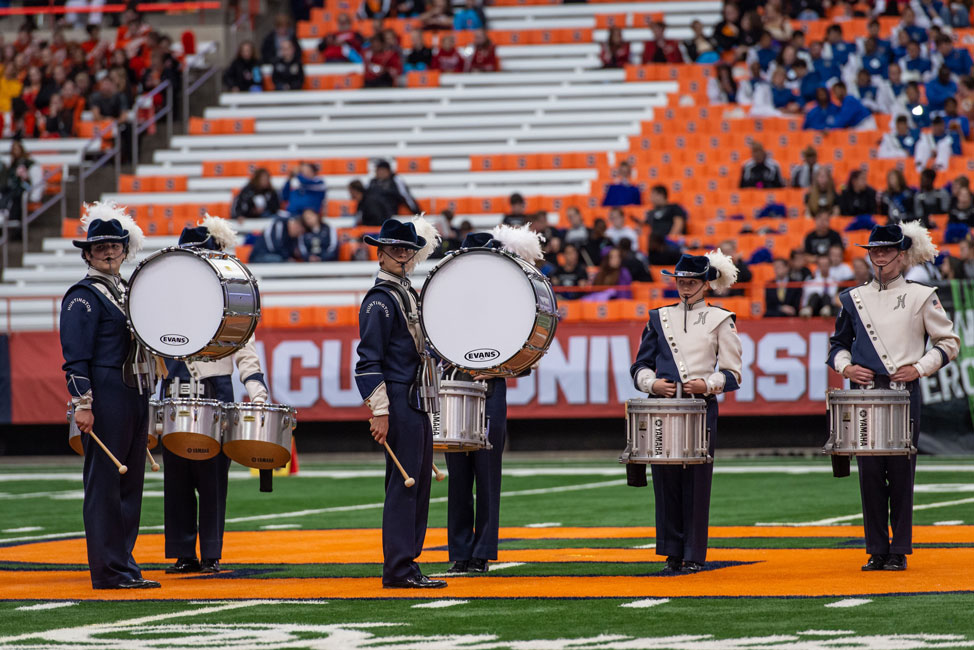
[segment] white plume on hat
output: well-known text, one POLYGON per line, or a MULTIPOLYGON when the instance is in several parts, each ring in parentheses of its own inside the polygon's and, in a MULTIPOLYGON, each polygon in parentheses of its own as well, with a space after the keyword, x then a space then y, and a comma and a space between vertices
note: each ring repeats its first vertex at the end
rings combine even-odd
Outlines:
POLYGON ((426 243, 423 248, 418 251, 406 265, 406 272, 412 272, 417 265, 427 260, 432 253, 439 245, 441 237, 434 225, 425 219, 424 214, 416 215, 408 221, 414 224, 417 235, 425 239, 426 243))
POLYGON ((936 258, 938 251, 936 246, 933 242, 928 230, 918 220, 899 224, 903 235, 909 237, 912 242, 911 246, 906 252, 906 262, 910 266, 932 261, 936 258))
POLYGON ((83 205, 84 213, 81 218, 82 227, 87 232, 90 223, 95 220, 109 221, 113 219, 118 220, 121 226, 129 235, 128 252, 125 259, 131 261, 142 248, 144 241, 144 233, 131 216, 120 206, 113 201, 95 201, 83 205))
POLYGON ((530 226, 526 224, 520 227, 513 227, 502 224, 495 227, 491 232, 491 236, 502 244, 504 250, 512 253, 531 263, 543 258, 542 244, 545 240, 544 236, 531 230, 530 226))
POLYGON ((725 290, 732 286, 737 280, 739 272, 731 257, 725 254, 719 248, 705 254, 709 261, 711 267, 715 269, 718 273, 717 278, 709 282, 711 288, 715 290, 725 290))
POLYGON ((233 250, 237 242, 237 233, 228 219, 212 216, 206 213, 204 217, 199 223, 199 225, 205 227, 210 235, 222 250, 233 250))

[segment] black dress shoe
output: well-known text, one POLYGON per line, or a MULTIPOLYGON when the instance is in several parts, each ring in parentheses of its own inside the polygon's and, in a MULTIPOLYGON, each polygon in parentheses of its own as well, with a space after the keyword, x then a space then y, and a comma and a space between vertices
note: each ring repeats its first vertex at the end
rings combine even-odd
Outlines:
POLYGON ((383 583, 383 588, 402 589, 422 589, 443 588, 447 586, 446 582, 442 580, 434 580, 422 575, 417 577, 411 576, 402 580, 387 583, 383 583))
POLYGON ((702 571, 705 567, 704 563, 701 563, 693 561, 684 561, 682 571, 690 573, 702 571))
POLYGON ((872 554, 866 564, 861 567, 862 571, 876 571, 883 570, 887 562, 888 556, 881 554, 872 554))
POLYGON ((217 573, 221 572, 220 562, 219 559, 204 559, 199 564, 199 573, 217 573))
POLYGON ((678 557, 672 556, 667 557, 665 569, 667 572, 677 573, 681 571, 683 567, 683 559, 678 557))
POLYGON ((190 573, 197 573, 201 571, 201 563, 194 557, 190 558, 179 558, 172 566, 165 568, 165 573, 169 574, 190 573))
POLYGON ((143 579, 140 578, 126 581, 115 585, 103 587, 96 587, 96 589, 145 589, 160 588, 161 586, 159 582, 143 579))
POLYGON ((905 555, 901 554, 890 554, 882 570, 891 571, 905 571, 907 568, 907 560, 905 555))
POLYGON ((471 573, 488 573, 488 560, 479 558, 474 558, 469 561, 468 566, 468 571, 471 573))
POLYGON ((457 560, 447 571, 448 574, 454 574, 467 573, 469 561, 463 560, 457 560))

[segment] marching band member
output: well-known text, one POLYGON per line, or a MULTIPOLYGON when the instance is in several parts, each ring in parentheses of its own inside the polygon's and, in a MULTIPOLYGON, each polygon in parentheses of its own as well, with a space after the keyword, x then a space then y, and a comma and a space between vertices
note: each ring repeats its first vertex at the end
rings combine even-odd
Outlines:
POLYGON ((96 432, 104 445, 129 469, 123 474, 86 434, 81 436, 85 451, 83 474, 84 490, 83 515, 90 575, 94 589, 140 589, 161 587, 158 582, 144 579, 132 553, 139 530, 146 454, 148 399, 152 384, 155 360, 134 341, 128 329, 124 306, 126 284, 119 275, 122 261, 133 258, 142 245, 142 231, 123 209, 111 203, 87 203, 82 221, 87 230, 87 239, 74 241, 89 269, 86 276, 67 291, 61 305, 60 334, 68 390, 73 402, 75 423, 84 434, 96 432))
MULTIPOLYGON (((938 253, 928 233, 917 221, 897 225, 875 226, 865 247, 876 272, 876 280, 840 293, 841 308, 837 317, 827 364, 851 382, 854 388, 871 385, 877 388, 889 388, 891 382, 903 382, 910 395, 910 416, 915 447, 919 436, 921 408, 919 377, 932 375, 958 355, 959 339, 933 288, 903 279, 904 271, 916 264, 932 261, 938 253), (925 349, 928 336, 932 347, 925 349)), ((907 568, 906 556, 912 553, 913 489, 916 455, 904 456, 857 456, 867 552, 870 556, 862 571, 901 571, 907 568)))
MULTIPOLYGON (((485 407, 488 420, 488 440, 493 448, 464 453, 456 452, 445 454, 449 474, 448 495, 448 546, 450 560, 454 563, 447 573, 487 573, 489 560, 497 560, 501 480, 502 456, 507 434, 506 378, 474 376, 475 380, 486 379, 488 389, 485 407), (474 501, 474 485, 476 485, 476 508, 474 501)), ((468 233, 460 248, 502 248, 532 263, 543 256, 541 245, 542 237, 526 226, 518 228, 500 225, 490 233, 468 233)))
MULTIPOLYGON (((177 560, 165 573, 216 573, 220 571, 224 530, 230 459, 221 452, 211 459, 193 460, 178 456, 164 447, 164 502, 165 556, 177 560), (196 558, 197 536, 199 540, 200 560, 196 558)), ((268 394, 253 338, 234 354, 217 360, 193 361, 166 360, 168 376, 161 386, 160 397, 213 399, 228 403, 234 402, 231 376, 234 362, 252 403, 264 403, 268 394)), ((180 247, 220 251, 233 248, 236 243, 236 233, 226 220, 207 215, 198 227, 183 229, 178 242, 180 247)))
POLYGON ((422 216, 408 222, 389 219, 382 224, 378 237, 364 236, 365 243, 378 247, 379 270, 376 283, 363 300, 359 315, 360 339, 355 375, 357 386, 371 412, 370 427, 373 438, 380 444, 387 443, 416 485, 405 487, 391 458, 387 456, 382 531, 384 563, 382 581, 384 588, 443 588, 447 582, 427 578, 414 560, 421 554, 427 527, 433 455, 432 444, 432 425, 428 414, 436 408, 427 401, 435 398, 435 382, 430 382, 433 365, 425 347, 425 340, 419 322, 418 297, 407 275, 434 250, 440 240, 436 231, 422 216))
MULTIPOLYGON (((664 275, 674 276, 682 303, 652 310, 636 359, 630 371, 637 389, 652 396, 673 398, 680 383, 684 394, 699 396, 707 402, 706 425, 709 431, 709 455, 714 453, 718 407, 716 395, 738 389, 742 370, 742 347, 735 325, 736 316, 732 312, 704 303, 704 295, 707 285, 718 290, 729 288, 737 279, 737 270, 731 258, 718 249, 703 256, 682 255, 672 273, 663 270, 664 275)), ((709 512, 713 467, 712 462, 684 467, 654 464, 651 468, 656 510, 656 554, 667 556, 666 570, 673 572, 695 572, 703 569, 707 551, 709 512)))

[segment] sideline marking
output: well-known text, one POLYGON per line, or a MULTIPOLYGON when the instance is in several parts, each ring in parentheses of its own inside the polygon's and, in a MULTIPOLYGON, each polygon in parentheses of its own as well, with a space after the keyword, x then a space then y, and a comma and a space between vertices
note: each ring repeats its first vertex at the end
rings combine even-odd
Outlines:
POLYGON ((280 530, 297 529, 301 528, 301 524, 269 524, 261 526, 260 525, 260 529, 265 530, 280 530))
POLYGON ((542 522, 540 523, 536 523, 526 524, 525 527, 530 528, 543 528, 560 527, 563 525, 559 522, 542 522))
POLYGON ((862 599, 850 598, 830 603, 825 605, 826 608, 848 608, 860 606, 872 602, 872 599, 862 599))
POLYGON ((962 525, 965 523, 961 520, 949 520, 945 521, 935 522, 932 524, 935 526, 949 526, 962 525))
POLYGON ((621 604, 620 607, 627 608, 648 608, 667 603, 671 600, 665 598, 663 599, 648 599, 638 600, 627 603, 621 604))
POLYGON ((489 572, 508 569, 520 566, 527 564, 524 562, 501 562, 499 563, 489 564, 488 567, 489 572))
POLYGON ((855 631, 849 630, 816 630, 809 630, 797 632, 798 635, 825 636, 837 636, 855 634, 855 631))
POLYGON ((24 526, 24 527, 5 529, 0 532, 1 533, 15 533, 34 532, 38 531, 43 530, 43 527, 37 526, 24 526))
MULTIPOLYGON (((807 527, 818 526, 828 526, 840 523, 862 519, 862 513, 857 513, 852 515, 846 515, 818 520, 803 522, 758 522, 753 525, 757 526, 807 527)), ((924 504, 914 504, 913 508, 913 512, 974 503, 974 498, 967 498, 957 500, 924 504)))
POLYGON ((636 549, 652 549, 656 548, 656 544, 654 543, 651 543, 647 544, 634 546, 631 548, 636 549))
POLYGON ((75 601, 61 601, 57 602, 40 603, 33 605, 16 607, 15 611, 34 611, 55 609, 77 605, 79 603, 75 601))
POLYGON ((434 601, 413 605, 412 608, 429 609, 436 609, 450 607, 457 605, 462 605, 469 604, 470 601, 466 600, 437 600, 439 601, 434 601))

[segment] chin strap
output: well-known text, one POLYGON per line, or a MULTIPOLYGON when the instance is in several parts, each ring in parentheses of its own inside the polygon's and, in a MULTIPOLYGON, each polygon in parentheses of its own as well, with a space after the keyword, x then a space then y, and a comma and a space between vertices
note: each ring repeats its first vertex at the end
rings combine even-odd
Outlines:
POLYGON ((681 297, 683 303, 684 309, 684 323, 683 327, 685 334, 687 331, 687 322, 688 312, 691 306, 690 299, 695 297, 705 289, 706 285, 706 280, 701 288, 696 291, 688 297, 681 297))
POLYGON ((888 280, 884 284, 883 279, 883 270, 890 264, 898 258, 903 251, 898 251, 896 255, 892 259, 884 265, 880 265, 876 262, 872 262, 877 269, 877 281, 879 285, 879 291, 882 291, 888 283, 895 279, 895 277, 888 280))

